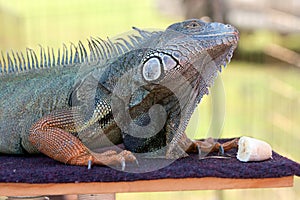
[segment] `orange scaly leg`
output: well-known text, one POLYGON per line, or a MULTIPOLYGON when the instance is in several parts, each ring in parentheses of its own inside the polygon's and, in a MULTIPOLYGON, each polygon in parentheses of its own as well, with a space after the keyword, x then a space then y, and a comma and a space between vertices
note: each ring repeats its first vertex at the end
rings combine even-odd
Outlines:
POLYGON ((130 152, 125 150, 118 154, 117 152, 113 151, 109 151, 102 153, 95 153, 90 150, 75 136, 70 132, 66 130, 74 129, 76 122, 76 115, 69 110, 61 111, 61 112, 49 115, 41 119, 33 125, 30 131, 29 137, 29 141, 41 152, 54 159, 61 162, 74 165, 86 165, 90 169, 92 164, 103 165, 115 165, 122 164, 122 171, 125 167, 125 162, 131 162, 136 161, 135 156, 130 152))

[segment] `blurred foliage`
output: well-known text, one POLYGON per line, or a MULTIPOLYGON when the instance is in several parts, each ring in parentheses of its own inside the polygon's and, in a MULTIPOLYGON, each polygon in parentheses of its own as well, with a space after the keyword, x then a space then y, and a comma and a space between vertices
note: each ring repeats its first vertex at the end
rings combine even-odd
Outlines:
POLYGON ((295 34, 283 35, 280 39, 279 44, 285 47, 295 51, 299 53, 300 53, 300 34, 298 33, 293 33, 295 34))
POLYGON ((277 34, 276 33, 264 30, 259 30, 261 31, 250 32, 252 33, 242 32, 240 36, 241 39, 239 45, 239 49, 242 51, 250 52, 254 52, 257 51, 262 52, 263 50, 266 46, 267 45, 271 43, 278 43, 280 40, 280 36, 277 34))
POLYGON ((241 35, 241 40, 239 44, 239 50, 249 52, 257 51, 262 52, 267 45, 273 43, 281 45, 287 48, 295 51, 300 52, 300 34, 295 33, 293 34, 282 35, 278 33, 265 30, 256 30, 258 31, 250 32, 242 32, 241 35))
POLYGON ((286 48, 296 52, 300 53, 300 34, 298 33, 284 35, 279 33, 266 30, 258 30, 251 32, 241 32, 240 36, 240 40, 238 50, 238 59, 246 61, 254 62, 259 63, 278 62, 279 60, 271 58, 267 55, 266 55, 264 51, 268 45, 275 44, 279 45, 286 48))
POLYGON ((62 43, 75 42, 79 40, 85 41, 90 36, 106 38, 108 36, 112 37, 118 34, 131 30, 131 26, 135 26, 141 28, 164 28, 174 20, 170 19, 164 18, 158 13, 152 0, 134 1, 136 0, 87 0, 83 1, 77 0, 66 0, 62 1, 58 0, 45 1, 47 0, 32 0, 28 1, 18 0, 0 0, 0 26, 2 27, 0 33, 1 50, 10 49, 24 50, 27 46, 35 48, 39 43, 44 46, 61 47, 62 43))

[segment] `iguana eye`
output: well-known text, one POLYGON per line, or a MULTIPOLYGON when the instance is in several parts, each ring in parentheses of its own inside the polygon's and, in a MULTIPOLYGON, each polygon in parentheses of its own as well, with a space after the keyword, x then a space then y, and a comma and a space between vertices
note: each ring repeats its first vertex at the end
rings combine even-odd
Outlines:
POLYGON ((196 28, 200 27, 200 24, 195 21, 190 22, 186 27, 189 28, 196 28))
POLYGON ((142 70, 142 74, 145 80, 148 81, 153 81, 157 80, 160 76, 162 72, 161 62, 160 61, 157 57, 155 57, 148 59, 144 64, 142 70))

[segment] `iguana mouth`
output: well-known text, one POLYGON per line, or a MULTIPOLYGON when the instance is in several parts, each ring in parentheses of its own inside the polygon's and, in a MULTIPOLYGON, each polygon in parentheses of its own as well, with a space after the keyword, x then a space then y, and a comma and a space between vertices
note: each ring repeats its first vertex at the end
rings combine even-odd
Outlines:
POLYGON ((212 57, 212 61, 214 61, 217 66, 218 64, 218 71, 221 72, 222 70, 222 66, 225 67, 230 63, 233 56, 233 53, 237 46, 237 42, 236 44, 230 45, 231 46, 223 45, 215 46, 214 49, 209 49, 207 50, 208 54, 212 57))

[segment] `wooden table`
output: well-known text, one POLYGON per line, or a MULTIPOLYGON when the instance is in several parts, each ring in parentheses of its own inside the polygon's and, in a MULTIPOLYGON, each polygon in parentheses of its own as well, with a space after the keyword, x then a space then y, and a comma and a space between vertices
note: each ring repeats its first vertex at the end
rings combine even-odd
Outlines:
POLYGON ((0 196, 26 196, 49 195, 82 194, 111 194, 129 192, 149 192, 172 191, 199 190, 209 190, 232 189, 261 188, 269 188, 292 187, 294 178, 293 176, 286 176, 288 177, 275 178, 247 179, 216 178, 215 177, 195 178, 171 179, 143 180, 139 181, 117 182, 101 182, 79 183, 55 183, 40 184, 18 183, 0 183, 0 196))

